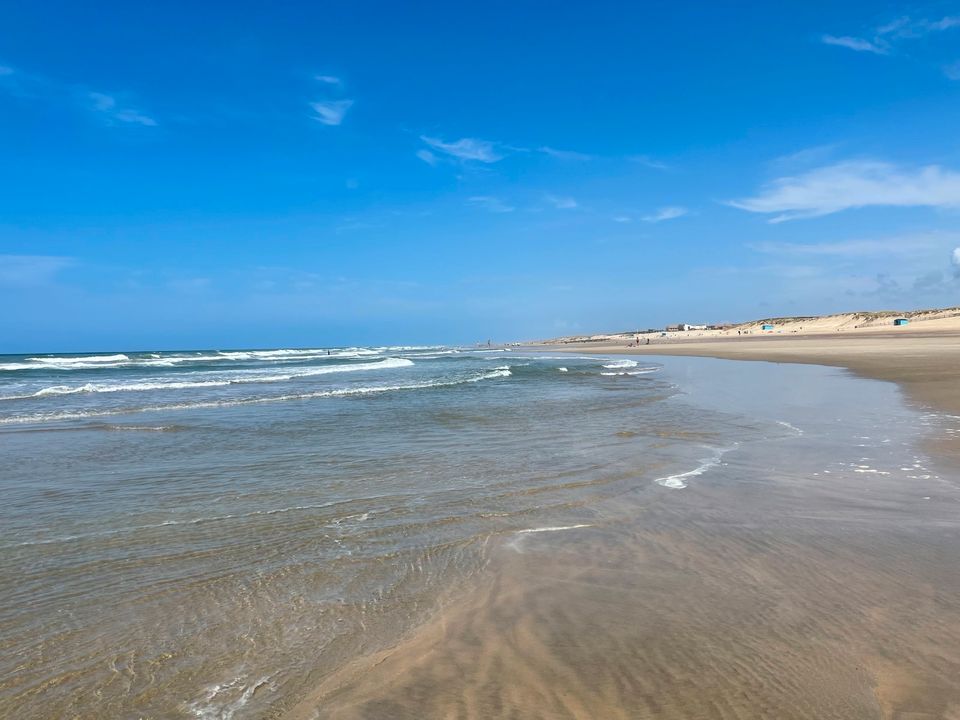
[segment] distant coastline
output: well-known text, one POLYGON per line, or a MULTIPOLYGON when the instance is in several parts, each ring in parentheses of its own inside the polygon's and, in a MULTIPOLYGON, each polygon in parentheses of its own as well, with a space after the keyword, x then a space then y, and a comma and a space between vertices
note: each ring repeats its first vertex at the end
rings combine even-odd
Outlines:
MULTIPOLYGON (((534 347, 548 348, 552 351, 613 354, 623 353, 680 356, 698 356, 742 360, 812 364, 844 367, 860 376, 897 383, 912 400, 926 407, 960 416, 960 307, 942 309, 901 312, 894 311, 856 312, 819 316, 765 319, 713 329, 600 334, 565 337, 533 343, 534 347), (899 317, 908 320, 906 325, 894 325, 899 317), (763 330, 763 325, 772 325, 772 329, 763 330)), ((960 438, 952 437, 937 439, 939 454, 955 465, 960 465, 960 438)))

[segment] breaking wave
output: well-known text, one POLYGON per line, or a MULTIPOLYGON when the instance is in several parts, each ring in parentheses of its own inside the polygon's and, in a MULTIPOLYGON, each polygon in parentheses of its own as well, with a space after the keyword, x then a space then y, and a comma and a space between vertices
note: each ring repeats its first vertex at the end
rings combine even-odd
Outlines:
POLYGON ((272 396, 162 404, 139 407, 113 408, 107 409, 69 411, 49 413, 37 413, 0 418, 0 425, 65 421, 124 414, 186 410, 208 409, 321 398, 360 396, 399 391, 448 387, 494 379, 509 377, 512 373, 507 369, 496 370, 456 379, 427 381, 400 385, 389 385, 367 386, 288 394, 272 396))
MULTIPOLYGON (((338 373, 381 370, 413 366, 413 361, 402 358, 388 358, 375 362, 337 365, 293 371, 281 374, 264 374, 254 371, 227 377, 221 376, 204 380, 144 380, 132 382, 108 384, 104 383, 88 383, 81 385, 58 385, 40 389, 30 396, 37 397, 83 393, 104 393, 191 389, 246 384, 280 382, 299 378, 338 373)), ((0 397, 5 400, 14 399, 23 399, 26 395, 0 397)))

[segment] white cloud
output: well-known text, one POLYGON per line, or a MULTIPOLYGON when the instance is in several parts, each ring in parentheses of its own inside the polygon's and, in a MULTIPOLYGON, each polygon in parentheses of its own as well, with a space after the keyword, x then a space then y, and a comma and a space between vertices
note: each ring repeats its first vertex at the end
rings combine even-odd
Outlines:
POLYGON ((879 54, 889 54, 899 42, 912 39, 920 39, 927 35, 960 27, 960 16, 946 16, 938 20, 915 19, 905 16, 871 30, 866 37, 840 36, 825 34, 821 36, 821 41, 825 44, 845 47, 855 51, 879 54))
POLYGON ((477 161, 485 163, 495 163, 504 157, 502 153, 498 151, 496 144, 492 142, 473 138, 464 138, 451 142, 445 142, 440 139, 421 135, 421 140, 434 150, 462 161, 477 161))
POLYGON ((435 154, 428 150, 424 149, 421 149, 416 152, 416 156, 424 162, 431 166, 436 166, 439 160, 435 154))
POLYGON ((0 89, 15 97, 29 101, 73 108, 95 116, 107 125, 132 124, 153 127, 159 125, 156 119, 137 109, 121 104, 114 95, 92 91, 83 86, 63 83, 57 80, 30 73, 4 65, 0 65, 0 89))
POLYGON ((316 75, 315 78, 316 81, 330 85, 338 86, 342 84, 341 78, 335 76, 329 75, 316 75))
POLYGON ((940 31, 956 27, 960 27, 960 16, 947 16, 936 22, 930 24, 931 29, 940 31))
POLYGON ((925 253, 940 248, 937 252, 941 252, 944 238, 935 234, 877 239, 861 239, 807 244, 782 242, 763 242, 750 245, 751 249, 767 254, 797 257, 815 257, 858 260, 868 258, 889 258, 893 256, 914 256, 921 252, 925 253))
POLYGON ((152 127, 157 126, 157 120, 137 110, 119 106, 115 97, 100 92, 89 92, 88 96, 93 110, 101 114, 111 122, 115 121, 152 127))
POLYGON ((782 292, 800 292, 811 297, 834 295, 839 292, 852 296, 885 295, 892 301, 936 305, 956 304, 957 281, 960 277, 960 233, 936 231, 875 238, 860 238, 812 243, 772 242, 754 244, 746 246, 771 258, 769 263, 753 266, 753 270, 781 277, 787 284, 778 289, 782 292), (807 275, 803 286, 790 290, 789 278, 800 278, 807 275))
POLYGON ((632 222, 632 218, 628 216, 622 215, 612 217, 612 221, 619 223, 624 223, 623 224, 632 222))
POLYGON ((506 213, 513 212, 515 208, 505 203, 498 198, 491 196, 474 196, 467 199, 470 203, 482 207, 487 210, 494 213, 506 213))
POLYGON ((310 103, 310 106, 313 110, 315 114, 314 119, 323 124, 329 126, 339 126, 342 122, 347 112, 355 102, 349 99, 341 100, 319 101, 310 103))
POLYGON ((669 166, 662 162, 656 160, 645 155, 635 155, 628 158, 633 162, 640 164, 653 169, 664 170, 668 170, 669 166))
POLYGON ((960 207, 960 174, 934 165, 913 170, 900 168, 888 163, 873 161, 849 161, 812 170, 800 175, 780 178, 769 184, 755 196, 732 201, 727 204, 747 211, 767 214, 778 213, 769 221, 775 223, 793 219, 816 217, 851 209, 872 206, 899 206, 960 207))
POLYGON ((93 109, 102 112, 111 112, 115 109, 116 103, 115 98, 101 93, 93 92, 89 93, 89 95, 93 109))
POLYGON ((845 47, 852 50, 863 52, 870 52, 878 54, 886 54, 889 50, 865 39, 848 36, 836 36, 825 34, 821 39, 824 44, 845 47))
POLYGON ((49 284, 61 270, 73 264, 73 258, 58 256, 14 255, 0 255, 0 286, 13 287, 25 287, 49 284))
POLYGON ((571 161, 587 161, 593 159, 592 155, 574 151, 561 150, 545 146, 543 146, 536 149, 540 152, 556 159, 571 161))
POLYGON ((556 209, 574 209, 578 207, 578 203, 574 198, 550 195, 546 196, 547 201, 551 203, 556 209))
POLYGON ((655 213, 641 218, 646 222, 656 223, 681 217, 685 215, 689 212, 686 208, 678 206, 669 206, 658 209, 655 213))
POLYGON ((838 145, 834 143, 826 144, 809 147, 779 156, 772 161, 771 165, 781 168, 781 172, 788 168, 808 167, 816 164, 820 164, 828 161, 838 148, 838 145))

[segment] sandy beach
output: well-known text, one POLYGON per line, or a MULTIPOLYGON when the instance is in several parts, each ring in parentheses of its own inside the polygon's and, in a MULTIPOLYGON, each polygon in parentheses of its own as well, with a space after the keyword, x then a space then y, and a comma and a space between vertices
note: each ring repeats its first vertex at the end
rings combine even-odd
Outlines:
MULTIPOLYGON (((760 334, 759 323, 747 324, 752 334, 737 335, 736 331, 675 333, 663 338, 660 333, 640 336, 640 345, 631 346, 629 336, 612 336, 598 341, 576 342, 550 341, 542 345, 552 350, 591 353, 716 357, 737 360, 828 365, 845 368, 860 376, 897 383, 909 398, 921 405, 960 416, 960 318, 952 316, 913 323, 905 327, 890 327, 890 323, 854 329, 848 315, 840 315, 818 321, 802 321, 785 327, 785 333, 760 334)), ((955 467, 960 466, 960 438, 950 436, 931 439, 955 467)))

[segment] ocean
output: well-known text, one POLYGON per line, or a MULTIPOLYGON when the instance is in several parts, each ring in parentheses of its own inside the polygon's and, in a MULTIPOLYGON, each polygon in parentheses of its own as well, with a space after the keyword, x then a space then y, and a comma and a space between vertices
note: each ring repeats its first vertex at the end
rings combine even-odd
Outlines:
POLYGON ((605 543, 616 543, 653 511, 735 483, 761 496, 774 481, 852 502, 874 483, 922 501, 940 479, 919 441, 944 419, 905 406, 895 386, 851 377, 837 369, 684 358, 607 357, 508 349, 395 347, 239 350, 0 356, 0 716, 14 718, 205 718, 223 720, 280 716, 324 679, 354 660, 388 648, 453 604, 475 583, 497 571, 498 557, 602 527, 605 543))

